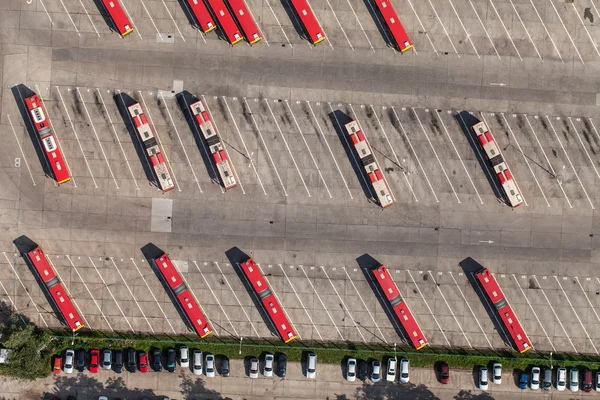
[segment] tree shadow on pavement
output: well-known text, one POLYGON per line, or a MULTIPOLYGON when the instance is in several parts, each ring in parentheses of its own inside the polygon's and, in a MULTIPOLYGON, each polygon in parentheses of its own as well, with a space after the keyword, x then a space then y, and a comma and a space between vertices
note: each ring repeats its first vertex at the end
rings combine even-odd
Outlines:
POLYGON ((187 400, 232 400, 228 397, 222 397, 220 393, 205 387, 205 381, 188 374, 180 373, 181 383, 180 387, 182 395, 182 399, 187 400))
POLYGON ((55 397, 62 398, 66 398, 69 396, 73 396, 77 398, 96 398, 102 395, 111 398, 121 398, 140 399, 145 396, 152 397, 157 396, 153 390, 136 388, 130 389, 127 388, 123 377, 112 377, 103 382, 99 381, 96 377, 85 374, 78 374, 70 376, 57 376, 53 386, 41 395, 41 399, 51 399, 55 397))
POLYGON ((494 400, 494 397, 490 395, 490 394, 486 392, 476 393, 472 393, 471 390, 462 390, 453 398, 456 400, 494 400))
POLYGON ((404 385, 382 383, 374 384, 365 382, 362 386, 356 389, 354 394, 349 396, 345 394, 340 395, 336 395, 336 400, 346 400, 350 399, 365 400, 393 399, 430 400, 437 400, 439 399, 427 386, 410 384, 404 385))

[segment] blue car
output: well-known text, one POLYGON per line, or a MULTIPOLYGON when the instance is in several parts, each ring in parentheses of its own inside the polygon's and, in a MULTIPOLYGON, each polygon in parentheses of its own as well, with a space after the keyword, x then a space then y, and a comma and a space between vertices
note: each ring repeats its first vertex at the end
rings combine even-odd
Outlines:
POLYGON ((527 389, 528 383, 528 374, 524 372, 521 375, 520 379, 519 388, 522 389, 527 389))

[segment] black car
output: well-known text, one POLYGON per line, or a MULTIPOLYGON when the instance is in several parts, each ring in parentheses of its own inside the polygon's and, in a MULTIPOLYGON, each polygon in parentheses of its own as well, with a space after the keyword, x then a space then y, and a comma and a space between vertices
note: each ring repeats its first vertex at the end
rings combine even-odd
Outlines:
POLYGON ((174 349, 170 347, 167 351, 167 364, 166 368, 168 372, 174 372, 176 367, 176 354, 174 349))
POLYGON ((367 379, 368 371, 368 362, 364 360, 359 360, 358 378, 363 381, 367 379))
POLYGON ((85 369, 86 352, 82 349, 78 349, 76 355, 76 368, 79 372, 83 372, 85 369))
POLYGON ((136 350, 130 347, 127 351, 127 370, 131 373, 135 373, 137 369, 137 363, 136 350))
POLYGON ((113 367, 115 372, 117 373, 121 373, 123 368, 123 353, 121 350, 117 350, 114 354, 114 363, 113 367))
POLYGON ((286 377, 287 363, 287 358, 285 354, 281 353, 278 355, 277 366, 278 376, 282 378, 286 377))
POLYGON ((154 371, 159 372, 163 371, 162 370, 161 354, 161 350, 159 349, 154 349, 152 352, 152 363, 154 371))
POLYGON ((230 366, 229 359, 225 356, 223 356, 223 358, 221 362, 221 375, 224 377, 228 377, 230 374, 230 366))

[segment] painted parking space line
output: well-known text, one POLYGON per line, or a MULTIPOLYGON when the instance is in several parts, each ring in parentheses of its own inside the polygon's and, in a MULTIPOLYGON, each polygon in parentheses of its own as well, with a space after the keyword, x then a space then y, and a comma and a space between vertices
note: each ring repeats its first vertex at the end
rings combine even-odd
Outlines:
MULTIPOLYGON (((7 118, 11 127, 11 129, 15 138, 16 142, 24 161, 32 181, 34 187, 35 185, 36 187, 36 183, 33 176, 28 162, 21 145, 19 141, 13 124, 11 120, 10 115, 7 115, 7 118)), ((47 159, 46 162, 47 164, 47 159)))
POLYGON ((81 34, 78 29, 64 3, 63 0, 59 0, 63 7, 65 11, 75 30, 79 37, 81 34))
MULTIPOLYGON (((530 0, 530 4, 531 4, 538 18, 542 24, 547 35, 553 45, 554 48, 561 61, 561 62, 565 63, 558 49, 554 40, 550 34, 547 27, 532 0, 530 0)), ((492 2, 492 0, 489 1, 492 2)))
POLYGON ((54 26, 54 23, 43 1, 44 0, 39 0, 42 6, 50 21, 52 26, 54 26))
POLYGON ((514 4, 513 0, 509 0, 514 11, 522 26, 524 30, 535 50, 539 58, 543 61, 543 58, 539 52, 539 51, 529 32, 524 23, 519 12, 514 4))
POLYGON ((505 32, 510 41, 518 56, 521 61, 523 61, 523 60, 520 53, 513 40, 507 28, 498 11, 495 5, 493 0, 489 0, 489 2, 493 9, 505 32))
POLYGON ((185 42, 185 39, 176 22, 173 17, 164 0, 161 0, 163 5, 167 12, 167 13, 172 21, 182 40, 185 42))
MULTIPOLYGON (((355 51, 355 49, 348 37, 345 30, 344 31, 343 26, 333 8, 329 0, 326 0, 327 4, 335 19, 338 24, 338 25, 347 41, 352 51, 355 51)), ((330 42, 330 38, 328 37, 327 39, 329 43, 330 42)))
MULTIPOLYGON (((12 298, 8 292, 6 288, 0 280, 0 285, 8 298, 15 312, 21 314, 21 313, 15 304, 15 303, 12 298)), ((24 323, 22 315, 20 316, 21 319, 24 323)))
POLYGON ((293 46, 289 39, 278 18, 274 11, 269 2, 269 0, 265 0, 266 3, 271 11, 271 12, 277 23, 277 25, 281 30, 287 42, 287 45, 289 45, 291 49, 293 46))
MULTIPOLYGON (((592 45, 598 56, 600 56, 600 52, 597 45, 592 38, 591 34, 590 33, 574 3, 571 3, 573 11, 578 18, 584 28, 589 39, 592 45)), ((590 1, 593 3, 593 0, 590 1)))
POLYGON ((75 297, 71 293, 68 288, 65 282, 54 264, 45 253, 44 256, 49 264, 53 269, 58 277, 60 282, 64 288, 67 294, 75 306, 77 310, 83 319, 85 324, 88 328, 92 329, 92 328, 84 314, 82 309, 77 303, 75 297))
POLYGON ((586 64, 585 63, 579 51, 572 38, 559 13, 554 4, 553 0, 548 0, 554 10, 570 41, 574 49, 579 57, 582 64, 586 64))
POLYGON ((454 44, 450 37, 448 32, 446 28, 438 14, 437 11, 430 0, 428 0, 429 3, 438 21, 444 32, 445 33, 448 40, 454 50, 455 54, 460 58, 461 57, 454 44))
POLYGON ((94 30, 98 37, 100 37, 100 35, 96 27, 87 10, 82 1, 83 0, 79 0, 79 3, 83 9, 94 30))
POLYGON ((129 19, 134 27, 134 29, 140 38, 141 39, 143 40, 141 33, 138 26, 137 25, 134 21, 125 4, 125 0, 120 0, 120 3, 122 6, 129 19))
POLYGON ((362 25, 362 24, 355 11, 350 1, 351 0, 347 0, 347 3, 349 7, 357 22, 360 29, 363 33, 372 51, 375 52, 375 50, 365 30, 362 25))
POLYGON ((49 326, 42 314, 36 303, 31 296, 28 289, 26 288, 16 270, 7 255, 6 252, 2 252, 13 272, 15 276, 18 280, 29 298, 31 303, 34 307, 38 313, 46 328, 50 327, 49 326))
POLYGON ((571 117, 568 117, 568 119, 575 132, 580 143, 589 161, 597 177, 600 178, 600 175, 595 165, 595 163, 592 159, 587 149, 582 140, 577 128, 575 126, 571 117))
MULTIPOLYGON (((600 321, 600 317, 596 311, 595 307, 593 305, 590 300, 588 295, 583 287, 580 282, 577 276, 575 279, 582 291, 591 309, 596 317, 599 323, 600 321)), ((600 279, 599 281, 597 277, 596 279, 600 284, 600 279)), ((591 278, 587 278, 587 280, 591 280, 591 278)))
POLYGON ((501 57, 497 49, 490 36, 486 27, 485 26, 471 0, 468 0, 470 5, 476 16, 482 28, 486 35, 496 54, 499 59, 501 59, 501 57))
POLYGON ((159 31, 155 22, 150 13, 143 0, 140 0, 141 3, 152 24, 155 28, 156 32, 162 42, 164 40, 162 35, 159 31))
MULTIPOLYGON (((478 52, 472 39, 472 35, 468 32, 459 15, 452 1, 453 0, 448 0, 459 22, 466 36, 466 40, 468 40, 471 44, 475 53, 480 60, 482 58, 481 57, 478 52)), ((436 14, 437 16, 437 11, 436 14)))
POLYGON ((407 1, 411 8, 418 22, 421 27, 421 31, 424 32, 430 43, 435 54, 438 56, 440 55, 437 50, 429 34, 429 32, 425 27, 422 22, 421 19, 416 11, 415 7, 413 5, 411 0, 407 0, 407 1))

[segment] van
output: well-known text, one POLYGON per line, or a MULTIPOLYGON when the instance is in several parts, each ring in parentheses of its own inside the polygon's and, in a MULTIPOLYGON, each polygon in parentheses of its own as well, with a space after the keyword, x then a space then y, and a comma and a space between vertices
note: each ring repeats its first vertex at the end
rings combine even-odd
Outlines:
POLYGON ((579 373, 578 369, 574 368, 571 368, 569 372, 569 387, 570 391, 575 392, 579 391, 579 373))
POLYGON ((545 368, 544 370, 544 374, 543 387, 542 385, 543 390, 549 391, 551 389, 552 381, 552 370, 549 368, 545 368))
POLYGON ((201 375, 202 373, 202 366, 203 356, 201 351, 196 349, 193 353, 193 374, 196 375, 201 375))
POLYGON ((566 384, 567 374, 566 368, 559 368, 557 369, 556 378, 556 387, 558 391, 564 391, 566 387, 566 384))
POLYGON ((311 379, 315 379, 316 378, 317 356, 316 354, 311 352, 312 353, 308 353, 307 357, 306 366, 306 377, 311 379))
POLYGON ((583 386, 583 388, 582 386, 584 392, 591 392, 593 387, 592 371, 588 369, 585 369, 584 371, 583 386))
POLYGON ((488 390, 488 369, 484 367, 481 367, 479 371, 479 389, 484 390, 488 390))
POLYGON ((409 377, 409 360, 407 359, 402 359, 400 363, 400 383, 404 384, 409 383, 410 378, 409 377))

